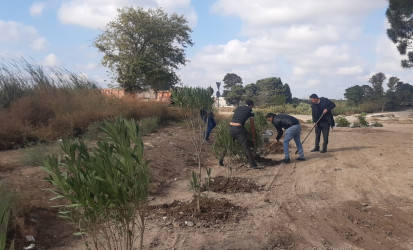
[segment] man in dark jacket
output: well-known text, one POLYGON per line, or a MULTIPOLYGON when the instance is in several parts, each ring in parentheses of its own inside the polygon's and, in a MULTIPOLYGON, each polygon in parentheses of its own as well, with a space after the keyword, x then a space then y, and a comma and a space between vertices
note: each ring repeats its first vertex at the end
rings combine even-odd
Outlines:
MULTIPOLYGON (((254 117, 254 113, 252 111, 254 104, 252 100, 247 100, 246 103, 248 105, 238 107, 234 112, 234 114, 230 123, 229 129, 230 135, 233 139, 239 141, 245 154, 247 158, 251 168, 258 168, 257 164, 254 160, 250 148, 251 144, 248 138, 248 133, 244 127, 246 121, 250 118, 252 137, 252 142, 255 143, 254 117)), ((223 160, 225 156, 226 152, 224 151, 221 156, 219 162, 222 167, 223 164, 223 160)))
POLYGON ((315 147, 310 151, 313 152, 320 151, 320 153, 326 153, 327 151, 328 140, 330 127, 334 127, 335 124, 333 116, 331 112, 335 107, 335 103, 324 97, 319 98, 316 94, 312 94, 310 97, 312 104, 311 106, 312 110, 312 118, 315 128, 316 137, 315 140, 315 147), (320 141, 321 133, 323 134, 323 147, 321 151, 319 145, 320 141))
POLYGON ((266 117, 268 122, 272 122, 277 131, 276 141, 278 142, 283 134, 283 129, 285 129, 285 136, 283 142, 283 147, 285 156, 284 161, 286 163, 290 163, 289 142, 294 139, 299 155, 297 160, 304 161, 305 159, 302 145, 300 137, 301 130, 301 126, 299 121, 295 117, 285 114, 281 114, 277 115, 273 113, 268 113, 266 117))

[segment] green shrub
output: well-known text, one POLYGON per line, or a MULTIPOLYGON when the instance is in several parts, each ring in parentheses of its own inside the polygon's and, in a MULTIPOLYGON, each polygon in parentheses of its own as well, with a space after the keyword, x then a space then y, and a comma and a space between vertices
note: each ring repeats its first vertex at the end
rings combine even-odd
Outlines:
POLYGON ((335 123, 336 123, 338 127, 347 127, 351 124, 350 123, 344 116, 338 116, 336 117, 335 118, 335 123))
MULTIPOLYGON (((229 129, 229 125, 230 119, 223 120, 217 125, 216 129, 215 140, 213 145, 214 153, 218 159, 222 153, 222 152, 226 152, 226 156, 232 157, 237 161, 242 162, 246 161, 246 157, 240 144, 230 136, 229 129)), ((251 152, 254 156, 259 153, 263 150, 263 144, 264 142, 262 136, 268 128, 268 125, 263 113, 260 111, 255 112, 254 123, 256 131, 256 142, 251 152)), ((246 130, 249 132, 250 140, 251 138, 251 128, 248 120, 245 125, 246 130)))
POLYGON ((145 117, 147 118, 142 118, 139 122, 140 132, 142 136, 152 133, 158 130, 160 126, 159 123, 160 119, 157 117, 145 117))
POLYGON ((47 179, 54 187, 52 191, 56 194, 56 198, 64 198, 66 202, 61 206, 60 215, 75 222, 79 227, 79 231, 88 235, 92 241, 94 249, 133 249, 133 242, 137 239, 136 234, 139 229, 141 249, 143 244, 144 222, 146 213, 145 206, 147 201, 149 176, 146 162, 144 160, 143 143, 139 133, 139 127, 134 120, 128 121, 121 119, 116 119, 113 123, 105 121, 101 127, 103 135, 98 142, 97 147, 90 149, 81 141, 71 142, 67 140, 62 141, 61 147, 64 153, 63 160, 55 156, 49 156, 42 169, 50 175, 47 179))
POLYGON ((21 164, 28 166, 42 166, 48 155, 53 154, 59 154, 61 151, 57 143, 40 143, 23 149, 23 156, 21 160, 21 164))
POLYGON ((357 120, 356 125, 362 127, 366 127, 368 126, 368 122, 366 120, 366 113, 362 113, 356 117, 359 119, 357 120))

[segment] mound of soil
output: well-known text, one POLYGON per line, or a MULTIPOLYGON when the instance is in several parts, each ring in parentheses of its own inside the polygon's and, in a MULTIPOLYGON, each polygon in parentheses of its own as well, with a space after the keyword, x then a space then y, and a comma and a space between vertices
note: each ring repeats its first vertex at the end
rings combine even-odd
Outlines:
POLYGON ((153 205, 149 207, 150 211, 149 218, 157 218, 162 217, 167 225, 172 225, 182 227, 186 225, 190 226, 205 227, 212 227, 224 223, 233 222, 237 223, 246 213, 246 209, 235 205, 225 199, 217 199, 202 197, 200 200, 201 213, 196 211, 196 205, 197 203, 196 198, 189 203, 187 202, 175 201, 170 204, 153 205), (195 225, 188 225, 187 221, 193 222, 195 225))
POLYGON ((209 190, 213 192, 220 193, 239 193, 237 192, 246 193, 251 193, 254 191, 259 191, 263 190, 263 186, 258 185, 254 180, 245 178, 237 177, 228 178, 223 176, 218 176, 213 178, 210 184, 209 190))

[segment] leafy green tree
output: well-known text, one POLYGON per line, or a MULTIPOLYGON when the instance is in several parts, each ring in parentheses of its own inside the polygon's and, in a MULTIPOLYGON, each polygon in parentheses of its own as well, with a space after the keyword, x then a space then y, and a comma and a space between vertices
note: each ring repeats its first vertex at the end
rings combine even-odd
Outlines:
POLYGON ((373 98, 374 94, 374 92, 373 88, 368 85, 362 85, 361 87, 363 88, 364 96, 365 99, 369 99, 373 98))
POLYGON ((243 83, 242 78, 236 74, 232 73, 227 73, 223 79, 224 85, 223 97, 226 97, 228 93, 231 89, 234 86, 238 85, 242 85, 243 83))
POLYGON ((369 79, 369 82, 372 84, 374 96, 376 98, 380 98, 383 96, 384 92, 383 87, 383 83, 386 78, 385 74, 384 74, 380 72, 375 74, 369 79))
POLYGON ((227 103, 227 104, 239 106, 240 102, 244 99, 245 91, 244 87, 241 85, 235 85, 231 87, 230 92, 229 90, 225 99, 227 103))
POLYGON ((397 77, 392 77, 394 76, 390 77, 387 85, 391 91, 395 91, 396 89, 396 87, 397 83, 401 80, 397 77))
POLYGON ((255 102, 253 103, 258 103, 257 96, 258 91, 258 87, 253 83, 246 85, 244 89, 245 91, 245 95, 243 101, 249 100, 253 100, 255 102))
POLYGON ((399 82, 396 86, 396 93, 400 101, 400 105, 405 107, 410 106, 413 104, 413 86, 407 83, 405 83, 399 82))
POLYGON ((409 68, 413 67, 413 6, 413 0, 389 0, 389 6, 386 12, 386 15, 390 24, 390 28, 387 30, 387 34, 390 39, 397 45, 398 52, 402 55, 407 55, 407 59, 403 59, 401 62, 401 66, 404 68, 409 68))
POLYGON ((292 95, 288 84, 283 84, 280 78, 275 77, 272 77, 263 79, 257 81, 256 84, 258 88, 258 96, 259 104, 275 104, 276 99, 274 98, 278 95, 282 95, 286 98, 286 102, 287 102, 291 103, 292 99, 292 95))
POLYGON ((113 21, 107 24, 105 31, 94 40, 94 45, 99 51, 104 53, 102 64, 110 69, 118 83, 128 92, 142 91, 150 88, 156 90, 168 89, 179 82, 179 78, 174 71, 181 65, 185 65, 186 62, 184 49, 188 46, 192 46, 193 43, 190 37, 191 28, 187 25, 187 20, 182 16, 175 14, 169 16, 160 9, 150 9, 146 11, 140 7, 136 9, 130 7, 126 7, 122 9, 118 9, 118 17, 113 21))
POLYGON ((345 90, 344 96, 350 103, 354 103, 355 105, 359 105, 363 100, 365 97, 365 92, 362 86, 358 85, 356 85, 351 87, 350 87, 345 90))

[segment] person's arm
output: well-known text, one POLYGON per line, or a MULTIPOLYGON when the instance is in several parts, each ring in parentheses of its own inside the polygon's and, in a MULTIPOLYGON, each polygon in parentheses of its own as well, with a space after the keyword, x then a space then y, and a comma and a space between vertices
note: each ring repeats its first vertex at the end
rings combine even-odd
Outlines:
POLYGON ((325 109, 323 110, 323 114, 324 114, 330 111, 335 108, 336 104, 335 106, 335 103, 326 98, 325 99, 325 109))
POLYGON ((279 141, 283 134, 283 131, 280 123, 279 125, 279 122, 277 122, 273 121, 273 124, 277 131, 276 141, 279 141))

